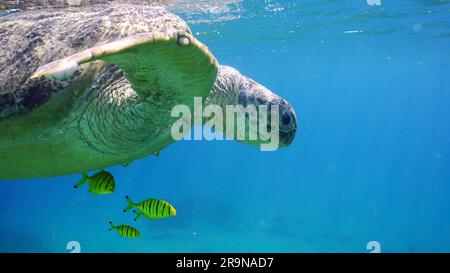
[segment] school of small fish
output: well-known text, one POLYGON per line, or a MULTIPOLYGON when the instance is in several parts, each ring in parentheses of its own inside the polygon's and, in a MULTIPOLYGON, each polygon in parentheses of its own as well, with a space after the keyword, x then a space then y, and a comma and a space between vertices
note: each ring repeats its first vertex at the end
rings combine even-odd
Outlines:
MULTIPOLYGON (((145 218, 152 220, 156 220, 174 216, 176 215, 176 210, 168 201, 151 198, 136 203, 132 201, 127 194, 126 199, 129 205, 123 209, 123 213, 131 210, 135 213, 134 222, 142 216, 145 218)), ((110 194, 115 191, 115 180, 112 174, 106 170, 102 170, 91 176, 86 173, 82 173, 82 179, 74 185, 74 188, 79 188, 87 182, 88 182, 89 186, 88 192, 94 195, 101 195, 110 194)), ((138 238, 141 234, 135 227, 123 224, 115 226, 111 220, 109 223, 110 226, 109 231, 116 230, 120 236, 127 238, 138 238)))

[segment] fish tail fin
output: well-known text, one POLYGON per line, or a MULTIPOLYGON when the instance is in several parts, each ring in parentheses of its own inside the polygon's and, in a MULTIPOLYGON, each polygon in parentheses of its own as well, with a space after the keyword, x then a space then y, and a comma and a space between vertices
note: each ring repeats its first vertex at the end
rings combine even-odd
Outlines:
POLYGON ((134 220, 134 221, 138 221, 136 220, 138 219, 142 216, 145 215, 141 212, 137 212, 135 217, 134 220))
POLYGON ((127 194, 126 196, 125 196, 128 203, 128 206, 122 210, 125 212, 126 212, 135 207, 136 205, 129 197, 127 194))
POLYGON ((112 222, 113 221, 109 221, 110 228, 109 231, 110 231, 116 228, 112 222))
POLYGON ((82 178, 78 183, 74 185, 74 188, 78 188, 82 186, 83 184, 87 182, 89 177, 87 173, 85 172, 82 173, 82 178))

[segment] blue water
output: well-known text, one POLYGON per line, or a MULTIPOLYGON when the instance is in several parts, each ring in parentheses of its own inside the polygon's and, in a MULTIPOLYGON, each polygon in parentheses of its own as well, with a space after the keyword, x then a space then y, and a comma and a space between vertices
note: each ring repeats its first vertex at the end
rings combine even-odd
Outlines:
POLYGON ((369 6, 365 0, 252 1, 234 2, 223 14, 208 14, 176 11, 187 20, 198 38, 210 48, 220 63, 233 66, 285 98, 294 106, 300 122, 296 139, 290 147, 273 152, 262 152, 256 148, 229 141, 184 141, 176 143, 163 150, 160 156, 136 161, 127 167, 120 166, 107 169, 116 176, 117 188, 115 194, 104 196, 91 196, 84 187, 75 191, 72 186, 81 177, 77 175, 53 178, 2 182, 0 186, 0 251, 67 252, 66 245, 69 241, 79 241, 82 252, 367 252, 366 245, 369 241, 379 241, 382 252, 450 252, 450 94, 450 1, 383 0, 381 6, 369 6), (121 212, 126 205, 125 193, 137 200, 153 197, 170 201, 177 208, 177 216, 159 221, 140 220, 133 224, 131 215, 121 212), (107 231, 109 221, 135 225, 142 233, 141 238, 134 240, 126 239, 107 231))

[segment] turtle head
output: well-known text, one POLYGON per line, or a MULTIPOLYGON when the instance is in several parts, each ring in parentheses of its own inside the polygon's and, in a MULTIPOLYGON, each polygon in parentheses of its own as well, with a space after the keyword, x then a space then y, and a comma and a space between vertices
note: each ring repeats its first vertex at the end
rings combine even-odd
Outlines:
MULTIPOLYGON (((268 131, 278 132, 278 147, 287 147, 292 143, 295 137, 297 129, 297 118, 293 107, 284 99, 274 93, 267 88, 253 80, 243 75, 238 71, 231 67, 220 65, 219 72, 210 95, 207 100, 207 104, 218 104, 223 108, 227 105, 233 105, 238 106, 245 111, 246 127, 250 136, 252 132, 257 135, 261 129, 259 125, 261 121, 260 114, 263 109, 267 109, 266 127, 268 131), (258 117, 257 126, 249 126, 252 122, 248 110, 251 108, 256 109, 258 117)), ((266 141, 259 138, 256 140, 248 140, 247 135, 245 140, 237 140, 246 144, 255 145, 260 145, 266 141)), ((228 117, 226 117, 226 122, 228 122, 228 117)))

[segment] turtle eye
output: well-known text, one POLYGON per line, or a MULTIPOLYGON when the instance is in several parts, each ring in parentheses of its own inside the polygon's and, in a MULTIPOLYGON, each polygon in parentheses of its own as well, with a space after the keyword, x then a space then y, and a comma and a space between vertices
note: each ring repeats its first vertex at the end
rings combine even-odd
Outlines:
POLYGON ((285 125, 289 125, 291 121, 291 118, 289 112, 284 112, 282 115, 282 123, 285 125))

